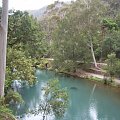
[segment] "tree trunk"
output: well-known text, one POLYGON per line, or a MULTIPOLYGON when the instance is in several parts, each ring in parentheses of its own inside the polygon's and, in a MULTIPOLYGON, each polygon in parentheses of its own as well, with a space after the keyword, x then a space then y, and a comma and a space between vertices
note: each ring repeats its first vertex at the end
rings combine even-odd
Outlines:
POLYGON ((2 12, 1 17, 0 32, 0 97, 3 97, 4 95, 4 91, 5 77, 6 62, 6 54, 7 40, 7 36, 8 22, 8 0, 2 0, 2 12))
POLYGON ((92 57, 93 57, 94 66, 97 68, 97 64, 94 52, 93 47, 92 41, 90 41, 91 43, 90 44, 92 45, 90 45, 92 57))

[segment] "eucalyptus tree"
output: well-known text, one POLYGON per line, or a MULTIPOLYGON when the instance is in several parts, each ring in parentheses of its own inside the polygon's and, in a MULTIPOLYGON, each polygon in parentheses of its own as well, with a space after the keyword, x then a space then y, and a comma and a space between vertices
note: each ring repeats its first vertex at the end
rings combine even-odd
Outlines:
POLYGON ((90 51, 88 47, 85 45, 87 44, 85 40, 84 42, 82 39, 81 33, 80 35, 80 30, 77 23, 78 21, 77 17, 75 20, 75 15, 70 15, 72 16, 66 16, 60 23, 58 28, 55 32, 54 34, 53 49, 53 57, 55 60, 55 66, 59 68, 59 69, 64 68, 71 71, 71 70, 74 71, 77 65, 76 61, 78 61, 82 62, 87 63, 90 59, 91 58, 89 53, 90 51))
POLYGON ((101 21, 105 15, 106 11, 106 8, 104 7, 108 7, 106 6, 108 5, 104 6, 103 2, 102 2, 99 0, 88 0, 84 1, 84 4, 85 8, 82 13, 81 20, 80 20, 82 24, 81 26, 83 30, 81 31, 83 31, 82 34, 84 34, 83 39, 86 39, 87 41, 87 46, 90 47, 93 60, 95 67, 97 67, 97 64, 95 56, 95 50, 94 45, 97 43, 101 44, 102 39, 101 35, 102 37, 101 26, 101 21))
POLYGON ((1 17, 0 32, 0 96, 3 97, 4 95, 4 91, 5 77, 6 63, 6 54, 7 40, 7 35, 8 21, 8 0, 2 0, 2 10, 1 17))
POLYGON ((60 22, 58 27, 53 36, 55 36, 54 39, 54 45, 53 45, 55 49, 53 54, 54 56, 58 55, 58 60, 56 56, 56 58, 58 61, 63 59, 66 60, 82 61, 86 60, 90 61, 90 59, 93 58, 93 61, 96 68, 97 66, 94 49, 94 45, 99 46, 96 44, 100 43, 102 31, 101 33, 101 21, 105 13, 104 13, 106 9, 102 2, 98 0, 94 0, 90 1, 88 0, 84 1, 80 0, 82 1, 77 0, 74 4, 71 5, 71 9, 69 9, 69 12, 61 22, 60 22), (90 51, 91 53, 91 58, 90 56, 90 51))

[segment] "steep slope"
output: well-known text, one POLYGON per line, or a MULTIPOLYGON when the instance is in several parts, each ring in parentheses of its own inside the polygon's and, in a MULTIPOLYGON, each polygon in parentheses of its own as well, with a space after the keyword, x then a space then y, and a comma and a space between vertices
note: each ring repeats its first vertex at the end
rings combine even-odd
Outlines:
POLYGON ((44 10, 44 14, 40 17, 37 17, 37 18, 40 22, 42 26, 43 30, 45 34, 45 40, 49 43, 47 44, 51 44, 52 39, 52 35, 55 29, 58 25, 59 21, 62 20, 69 10, 68 9, 70 8, 71 4, 71 2, 67 3, 61 2, 56 1, 55 3, 47 6, 45 12, 44 10))
POLYGON ((34 16, 35 17, 39 20, 40 19, 44 16, 48 16, 47 15, 57 13, 58 11, 59 10, 72 3, 70 2, 64 2, 66 3, 63 2, 55 1, 53 4, 46 6, 37 10, 28 10, 28 12, 29 14, 34 16), (53 13, 53 12, 54 12, 55 13, 53 13))
POLYGON ((43 8, 36 10, 30 10, 28 11, 29 13, 30 14, 37 18, 38 18, 42 17, 47 8, 48 7, 43 7, 43 8))
MULTIPOLYGON (((62 20, 69 11, 71 9, 72 3, 75 3, 73 2, 69 2, 65 3, 63 2, 55 1, 54 4, 49 5, 38 10, 28 11, 28 12, 39 20, 42 26, 43 30, 45 34, 45 39, 50 45, 52 40, 52 35, 54 31, 58 25, 59 21, 62 20)), ((101 0, 110 5, 110 7, 108 11, 109 11, 108 13, 109 15, 114 17, 116 13, 118 10, 119 8, 120 10, 120 0, 101 0)), ((76 0, 78 1, 80 0, 76 0)))

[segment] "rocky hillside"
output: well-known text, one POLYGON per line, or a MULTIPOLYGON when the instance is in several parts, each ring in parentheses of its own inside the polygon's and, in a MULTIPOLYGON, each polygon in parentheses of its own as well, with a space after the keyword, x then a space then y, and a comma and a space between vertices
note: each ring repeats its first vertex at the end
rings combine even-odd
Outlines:
POLYGON ((30 10, 28 11, 29 13, 30 14, 37 18, 39 18, 43 16, 47 8, 48 7, 43 7, 43 8, 36 10, 30 10))
POLYGON ((30 14, 37 18, 39 20, 43 18, 44 17, 48 16, 52 14, 60 14, 61 10, 62 12, 64 8, 64 11, 66 7, 72 3, 70 2, 65 2, 67 3, 56 1, 55 0, 54 4, 49 5, 37 10, 30 10, 28 11, 29 13, 30 14))
MULTIPOLYGON (((61 12, 68 8, 68 6, 73 2, 64 2, 66 3, 63 2, 55 1, 53 4, 49 5, 37 10, 29 10, 28 12, 35 17, 39 19, 38 20, 42 18, 51 15, 49 16, 53 15, 57 15, 55 14, 60 15, 61 15, 61 12)), ((101 0, 107 2, 109 5, 110 3, 111 10, 114 10, 112 9, 116 10, 120 9, 120 0, 101 0)))
MULTIPOLYGON (((57 26, 60 20, 62 20, 64 17, 69 11, 69 9, 70 9, 73 2, 69 2, 65 3, 63 2, 55 1, 54 4, 49 5, 38 10, 36 10, 28 11, 28 12, 39 20, 42 26, 43 30, 46 35, 45 40, 47 40, 49 44, 51 44, 52 38, 52 34, 57 26)), ((110 15, 111 17, 111 15, 114 16, 118 10, 119 8, 120 10, 120 0, 103 0, 101 1, 105 1, 105 5, 107 2, 110 6, 110 9, 108 10, 110 15)))
POLYGON ((70 8, 71 2, 64 3, 64 2, 55 1, 54 4, 49 5, 41 9, 33 11, 28 11, 28 12, 39 20, 42 26, 43 30, 45 34, 45 40, 50 44, 51 44, 52 38, 52 34, 55 29, 56 28, 59 21, 64 18, 64 17, 67 13, 69 8, 70 8))

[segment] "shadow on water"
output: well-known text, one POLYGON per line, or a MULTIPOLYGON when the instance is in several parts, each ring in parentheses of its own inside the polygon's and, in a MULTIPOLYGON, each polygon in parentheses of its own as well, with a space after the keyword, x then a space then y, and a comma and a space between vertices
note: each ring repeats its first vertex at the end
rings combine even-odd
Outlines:
POLYGON ((75 87, 70 87, 71 90, 77 90, 79 88, 75 87))

